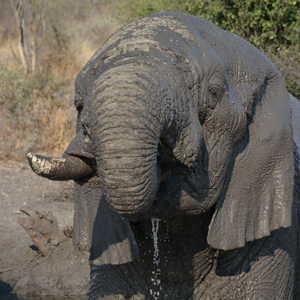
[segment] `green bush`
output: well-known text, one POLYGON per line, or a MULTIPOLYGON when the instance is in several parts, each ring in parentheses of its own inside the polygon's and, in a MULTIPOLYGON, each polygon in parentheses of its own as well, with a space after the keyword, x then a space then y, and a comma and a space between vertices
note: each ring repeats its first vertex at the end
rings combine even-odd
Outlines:
POLYGON ((225 1, 217 0, 212 2, 204 2, 200 6, 202 10, 201 16, 209 20, 222 28, 238 35, 246 39, 260 49, 265 49, 269 46, 275 46, 272 52, 276 52, 279 44, 283 47, 295 44, 299 41, 300 26, 299 22, 300 18, 300 11, 298 1, 288 0, 263 0, 225 1))
POLYGON ((276 66, 286 83, 289 92, 300 99, 300 76, 299 72, 300 66, 299 38, 300 32, 300 1, 288 0, 215 0, 191 0, 187 1, 181 0, 124 0, 119 8, 119 16, 127 21, 137 19, 152 13, 163 11, 178 11, 202 17, 212 22, 222 28, 238 35, 247 40, 264 52, 276 66))

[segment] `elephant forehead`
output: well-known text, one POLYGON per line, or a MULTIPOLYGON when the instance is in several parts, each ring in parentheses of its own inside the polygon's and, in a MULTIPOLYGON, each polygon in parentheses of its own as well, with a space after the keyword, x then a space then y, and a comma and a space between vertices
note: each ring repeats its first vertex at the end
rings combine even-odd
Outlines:
MULTIPOLYGON (((177 41, 171 38, 176 36, 179 40, 183 39, 187 41, 191 41, 195 40, 195 35, 199 35, 200 30, 195 31, 191 29, 190 19, 187 15, 172 13, 161 13, 153 15, 132 22, 122 27, 113 34, 107 40, 91 59, 90 62, 97 63, 100 58, 101 60, 102 53, 111 50, 122 50, 117 47, 124 45, 134 44, 143 42, 144 43, 156 44, 157 42, 161 43, 161 38, 162 36, 164 41, 171 39, 173 42, 177 41)), ((192 20, 197 23, 197 27, 200 28, 205 20, 198 18, 192 20)))

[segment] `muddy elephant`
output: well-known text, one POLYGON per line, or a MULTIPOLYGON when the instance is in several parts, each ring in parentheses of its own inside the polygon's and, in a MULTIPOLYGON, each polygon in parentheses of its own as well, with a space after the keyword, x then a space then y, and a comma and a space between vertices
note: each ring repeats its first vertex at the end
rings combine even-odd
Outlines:
POLYGON ((90 216, 75 215, 75 243, 84 245, 84 238, 78 224, 88 219, 85 248, 90 250, 91 276, 90 299, 299 299, 298 256, 299 150, 299 126, 300 106, 297 100, 288 94, 283 80, 271 62, 251 44, 203 19, 179 13, 166 12, 151 15, 126 25, 113 34, 95 54, 78 75, 75 84, 76 94, 73 102, 78 111, 77 134, 61 159, 28 154, 29 161, 35 173, 53 180, 76 180, 79 189, 77 207, 91 205, 90 216))

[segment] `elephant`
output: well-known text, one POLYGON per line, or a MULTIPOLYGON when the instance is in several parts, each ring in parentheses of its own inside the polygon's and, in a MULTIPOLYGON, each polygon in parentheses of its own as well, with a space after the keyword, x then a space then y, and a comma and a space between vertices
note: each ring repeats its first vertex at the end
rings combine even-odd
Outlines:
POLYGON ((27 155, 33 172, 52 180, 72 180, 76 182, 77 195, 74 224, 75 243, 90 252, 91 280, 89 299, 211 299, 299 299, 299 188, 300 104, 286 89, 284 82, 271 62, 255 47, 243 39, 201 18, 176 12, 163 12, 148 16, 123 26, 106 41, 76 77, 74 103, 77 110, 77 134, 61 158, 44 157, 33 153, 27 155))

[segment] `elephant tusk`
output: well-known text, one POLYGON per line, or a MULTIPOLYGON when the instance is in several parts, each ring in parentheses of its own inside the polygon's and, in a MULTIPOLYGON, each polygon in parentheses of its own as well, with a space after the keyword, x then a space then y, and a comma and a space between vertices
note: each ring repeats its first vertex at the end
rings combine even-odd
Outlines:
POLYGON ((37 175, 53 180, 63 181, 66 180, 75 180, 95 173, 89 162, 78 157, 65 154, 61 158, 57 158, 47 157, 39 155, 32 153, 28 153, 27 156, 29 164, 31 168, 37 175))

